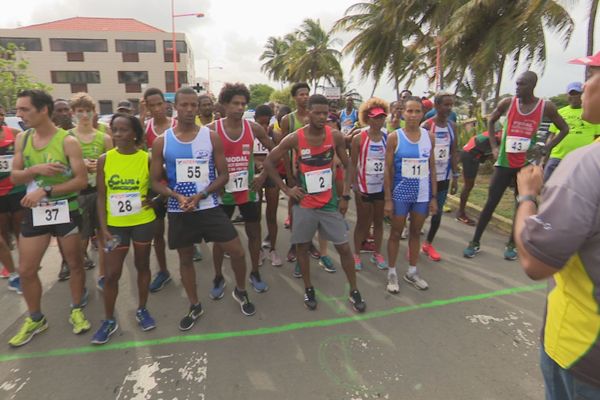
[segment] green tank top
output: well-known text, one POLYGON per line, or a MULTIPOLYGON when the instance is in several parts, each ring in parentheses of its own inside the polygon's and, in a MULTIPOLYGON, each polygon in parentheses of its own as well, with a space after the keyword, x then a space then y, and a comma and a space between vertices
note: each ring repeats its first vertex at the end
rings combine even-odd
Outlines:
POLYGON ((303 127, 304 125, 301 120, 297 117, 297 111, 295 111, 289 114, 289 125, 288 123, 289 129, 289 133, 292 133, 297 130, 303 127))
MULTIPOLYGON (((58 130, 46 146, 39 148, 34 148, 33 141, 34 129, 28 130, 25 135, 23 150, 24 168, 28 168, 38 164, 53 163, 59 163, 65 166, 65 172, 54 176, 46 176, 38 175, 34 179, 27 187, 27 194, 41 187, 57 185, 68 181, 73 178, 73 173, 68 159, 64 151, 64 139, 71 134, 59 127, 58 130)), ((52 196, 47 200, 53 201, 69 199, 69 210, 73 211, 79 208, 77 200, 77 194, 76 192, 52 196)))
MULTIPOLYGON (((83 142, 76 134, 74 129, 68 132, 78 139, 79 142, 82 149, 83 158, 91 160, 97 160, 101 154, 105 153, 106 149, 105 150, 104 134, 99 130, 95 130, 95 134, 93 140, 88 143, 83 142)), ((92 187, 96 187, 96 173, 88 173, 88 185, 92 187)))
POLYGON ((106 190, 107 226, 126 227, 145 224, 153 221, 156 217, 153 208, 144 208, 140 205, 147 198, 150 187, 149 165, 149 156, 146 151, 140 150, 133 154, 121 154, 115 149, 111 149, 106 154, 104 166, 104 179, 106 190))

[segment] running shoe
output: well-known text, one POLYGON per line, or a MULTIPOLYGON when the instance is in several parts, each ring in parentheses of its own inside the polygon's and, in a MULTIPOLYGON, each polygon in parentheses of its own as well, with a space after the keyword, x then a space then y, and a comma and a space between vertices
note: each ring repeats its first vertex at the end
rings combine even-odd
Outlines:
POLYGON ((365 241, 362 242, 360 250, 360 253, 371 253, 375 252, 375 246, 374 242, 370 242, 365 240, 365 241))
POLYGON ((18 333, 10 339, 8 343, 12 347, 19 347, 24 345, 28 343, 35 335, 44 331, 48 328, 48 324, 46 318, 44 317, 39 321, 34 321, 28 316, 25 320, 18 333))
POLYGON ((324 268, 325 271, 329 273, 334 273, 336 272, 336 268, 333 263, 332 259, 329 256, 325 255, 320 257, 319 261, 319 265, 324 268))
POLYGON ((318 249, 312 243, 310 244, 309 253, 310 255, 313 259, 318 260, 319 260, 321 255, 318 249))
POLYGON ((422 246, 422 252, 428 256, 431 260, 437 262, 441 260, 441 257, 432 244, 425 242, 424 242, 422 246))
POLYGON ((292 246, 289 251, 287 257, 287 261, 290 263, 296 262, 297 259, 296 254, 296 250, 295 246, 292 246))
POLYGON ((234 224, 240 224, 244 223, 244 219, 241 214, 240 214, 233 218, 232 218, 231 222, 234 224))
POLYGON ((448 213, 452 211, 452 208, 448 205, 444 205, 443 207, 443 211, 444 213, 448 213))
POLYGON ((0 279, 8 279, 10 275, 10 274, 7 268, 3 266, 1 270, 0 271, 0 279))
POLYGON ((388 269, 388 265, 383 255, 379 253, 373 253, 370 258, 370 262, 374 264, 378 269, 382 270, 386 270, 388 269))
POLYGON ((105 278, 104 276, 100 276, 97 280, 96 286, 99 291, 103 292, 104 290, 105 278))
POLYGON ((58 276, 58 281, 66 281, 66 280, 70 279, 70 270, 68 264, 63 260, 61 264, 60 270, 58 276))
POLYGON ((280 267, 283 265, 283 261, 276 251, 274 250, 270 250, 269 254, 270 262, 271 260, 271 265, 275 267, 280 267))
POLYGON ((315 290, 313 287, 310 287, 305 289, 304 299, 304 303, 306 307, 310 310, 314 310, 317 308, 317 304, 315 290))
POLYGON ((366 302, 363 300, 361 295, 359 291, 355 289, 355 290, 351 291, 349 297, 349 302, 351 303, 353 310, 359 313, 361 313, 365 312, 366 308, 366 302))
POLYGON ((87 306, 89 298, 89 293, 87 287, 84 287, 84 290, 80 301, 80 305, 77 307, 72 303, 70 305, 71 308, 84 308, 87 306))
POLYGON ((70 324, 73 326, 73 330, 72 330, 74 334, 81 334, 87 332, 91 327, 90 322, 86 319, 84 314, 81 308, 73 308, 70 315, 69 320, 70 324))
POLYGON ((407 239, 409 234, 409 230, 408 226, 405 226, 401 234, 401 240, 405 240, 407 239))
POLYGON ((270 249, 271 247, 271 245, 269 237, 268 236, 262 241, 261 246, 261 248, 264 249, 270 249))
POLYGON ((91 260, 87 254, 86 254, 84 258, 84 269, 86 270, 90 270, 96 267, 96 265, 93 260, 91 260))
POLYGON ((195 324, 197 320, 204 312, 200 302, 196 305, 191 305, 188 314, 180 321, 179 326, 180 331, 186 331, 191 329, 195 324))
POLYGON ((357 271, 361 271, 363 268, 362 262, 360 256, 356 254, 353 255, 355 270, 357 271))
POLYGON ((196 262, 202 261, 203 257, 202 253, 200 249, 200 245, 198 244, 194 244, 194 250, 193 261, 196 262))
POLYGON ((251 316, 255 314, 255 306, 250 301, 248 296, 247 291, 239 291, 236 286, 232 292, 233 298, 240 304, 241 310, 243 314, 247 316, 251 316))
POLYGON ((261 293, 266 292, 269 288, 267 284, 263 281, 262 280, 258 271, 252 271, 250 274, 249 280, 252 286, 257 293, 261 293))
POLYGON ((505 248, 504 257, 507 260, 513 261, 517 259, 517 250, 514 244, 515 243, 508 243, 505 248))
POLYGON ((475 257, 476 254, 480 252, 480 246, 479 242, 470 241, 468 247, 463 250, 463 256, 467 258, 471 258, 475 257))
POLYGON ((300 265, 298 261, 296 261, 296 262, 293 273, 293 277, 298 278, 302 278, 303 276, 302 271, 300 265))
POLYGON ((159 291, 163 289, 171 280, 170 273, 167 271, 159 271, 155 276, 151 283, 150 282, 149 288, 150 292, 154 293, 159 291))
POLYGON ((14 276, 16 277, 9 278, 8 281, 8 289, 12 291, 14 291, 18 294, 22 294, 22 290, 19 276, 14 276))
POLYGON ((110 336, 115 333, 118 329, 118 325, 117 321, 113 319, 114 320, 103 320, 101 325, 99 329, 95 333, 92 338, 91 343, 97 345, 106 343, 110 340, 110 336))
POLYGON ((462 216, 458 216, 454 219, 457 219, 455 220, 469 226, 475 226, 476 222, 472 219, 467 216, 468 215, 464 215, 462 216))
POLYGON ((404 279, 406 282, 411 284, 416 288, 420 290, 427 290, 428 288, 428 283, 417 274, 419 273, 415 273, 411 275, 407 274, 404 275, 404 279))
POLYGON ((286 229, 290 229, 291 223, 290 216, 288 215, 284 222, 284 228, 286 229))
POLYGON ((226 283, 223 277, 224 276, 216 276, 213 280, 213 287, 209 293, 209 297, 213 300, 217 300, 221 299, 224 295, 224 289, 226 285, 226 283))
POLYGON ((231 257, 231 256, 228 252, 224 252, 223 254, 224 258, 230 259, 231 257))
POLYGON ((136 312, 136 320, 142 331, 148 331, 154 329, 156 326, 155 320, 153 318, 150 314, 148 310, 144 307, 145 308, 139 308, 136 312))
POLYGON ((399 293, 399 287, 398 278, 397 274, 393 273, 389 273, 388 276, 388 281, 386 289, 389 293, 395 294, 399 293))

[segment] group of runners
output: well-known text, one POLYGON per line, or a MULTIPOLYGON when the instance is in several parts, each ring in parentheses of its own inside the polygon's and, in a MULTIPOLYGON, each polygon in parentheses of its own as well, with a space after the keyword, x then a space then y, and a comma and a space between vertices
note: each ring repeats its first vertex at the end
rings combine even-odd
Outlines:
MULTIPOLYGON (((49 326, 41 307, 42 288, 37 270, 53 235, 64 259, 58 279, 70 281, 71 295, 70 320, 75 334, 87 333, 92 325, 83 312, 88 298, 84 270, 95 267, 87 248, 98 247, 97 288, 103 292, 105 314, 92 338, 92 343, 105 344, 118 328, 115 309, 121 275, 128 249, 133 246, 133 259, 137 274, 138 304, 135 317, 142 331, 152 330, 157 325, 147 307, 149 292, 158 292, 173 279, 166 260, 166 245, 178 252, 181 284, 189 302, 178 327, 183 331, 191 329, 204 311, 199 299, 194 262, 203 259, 199 243, 212 243, 213 284, 208 297, 216 301, 224 297, 227 283, 222 272, 224 258, 229 257, 234 276, 231 295, 247 317, 255 313, 246 282, 259 294, 269 289, 258 268, 267 260, 276 268, 284 264, 279 254, 277 212, 281 191, 289 198, 286 225, 292 230, 287 260, 295 265, 292 276, 304 280, 304 306, 313 311, 319 302, 311 280, 310 257, 317 259, 324 270, 333 274, 337 269, 327 250, 330 242, 336 250, 349 285, 348 301, 355 312, 365 312, 366 304, 357 286, 356 273, 364 268, 361 253, 370 252, 369 263, 388 274, 382 283, 391 294, 400 292, 399 277, 421 291, 430 287, 417 270, 420 252, 437 262, 443 258, 432 244, 439 229, 448 192, 457 193, 461 163, 464 185, 456 220, 473 225, 464 209, 480 163, 490 156, 497 160, 489 191, 489 197, 464 256, 473 258, 479 251, 481 237, 505 189, 513 183, 520 168, 526 165, 542 118, 552 121, 557 131, 545 146, 550 150, 557 148, 570 129, 552 103, 533 96, 537 77, 530 71, 518 77, 516 96, 501 102, 489 118, 488 131, 472 139, 460 150, 453 94, 445 92, 435 94, 431 111, 422 99, 404 90, 400 100, 389 104, 380 98, 370 98, 356 110, 350 98, 340 115, 331 111, 330 102, 322 95, 311 95, 308 83, 296 83, 291 88, 295 109, 259 105, 252 121, 243 118, 251 95, 245 84, 224 84, 216 105, 210 95, 198 95, 191 87, 177 90, 173 106, 176 117, 169 116, 163 92, 155 88, 145 90, 138 117, 125 101, 112 117, 108 127, 98 122, 93 98, 81 92, 69 100, 55 99, 41 90, 26 90, 17 95, 16 112, 29 129, 21 133, 3 126, 0 141, 0 256, 9 288, 23 294, 30 312, 9 345, 19 348, 49 326), (404 228, 408 226, 407 270, 400 272, 400 243, 404 228), (231 220, 238 209, 248 240, 245 249, 231 220), (353 199, 357 216, 352 240, 345 214, 353 199), (152 278, 149 264, 153 247, 159 269, 152 278), (384 220, 390 223, 387 252, 383 252, 384 220), (18 269, 13 262, 10 247, 14 236, 18 249, 18 269), (432 218, 425 240, 421 243, 421 231, 428 216, 432 218), (502 132, 495 125, 503 114, 508 115, 502 132), (262 241, 263 202, 267 233, 262 241)), ((518 257, 511 237, 504 256, 512 260, 518 257)), ((568 92, 575 108, 577 94, 568 92)))

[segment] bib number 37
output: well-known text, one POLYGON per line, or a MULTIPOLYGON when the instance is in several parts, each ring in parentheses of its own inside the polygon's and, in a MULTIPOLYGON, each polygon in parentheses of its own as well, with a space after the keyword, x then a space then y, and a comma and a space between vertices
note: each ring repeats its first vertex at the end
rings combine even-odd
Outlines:
POLYGON ((60 201, 45 203, 41 203, 36 207, 32 208, 33 226, 44 226, 61 224, 70 222, 68 200, 60 200, 60 201))

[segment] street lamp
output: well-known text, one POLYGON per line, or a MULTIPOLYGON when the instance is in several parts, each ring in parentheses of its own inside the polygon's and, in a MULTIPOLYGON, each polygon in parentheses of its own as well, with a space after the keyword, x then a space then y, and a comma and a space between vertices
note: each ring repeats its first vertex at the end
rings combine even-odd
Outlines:
POLYGON ((179 85, 178 76, 177 65, 177 61, 175 26, 175 18, 178 17, 194 16, 200 18, 206 16, 202 13, 195 13, 175 14, 174 1, 175 0, 171 0, 171 6, 172 28, 172 55, 173 59, 174 79, 174 91, 177 91, 179 85))
POLYGON ((216 66, 212 67, 210 65, 210 61, 211 60, 207 59, 208 64, 207 69, 207 93, 210 93, 210 70, 213 69, 217 69, 221 70, 224 68, 220 66, 216 66))

